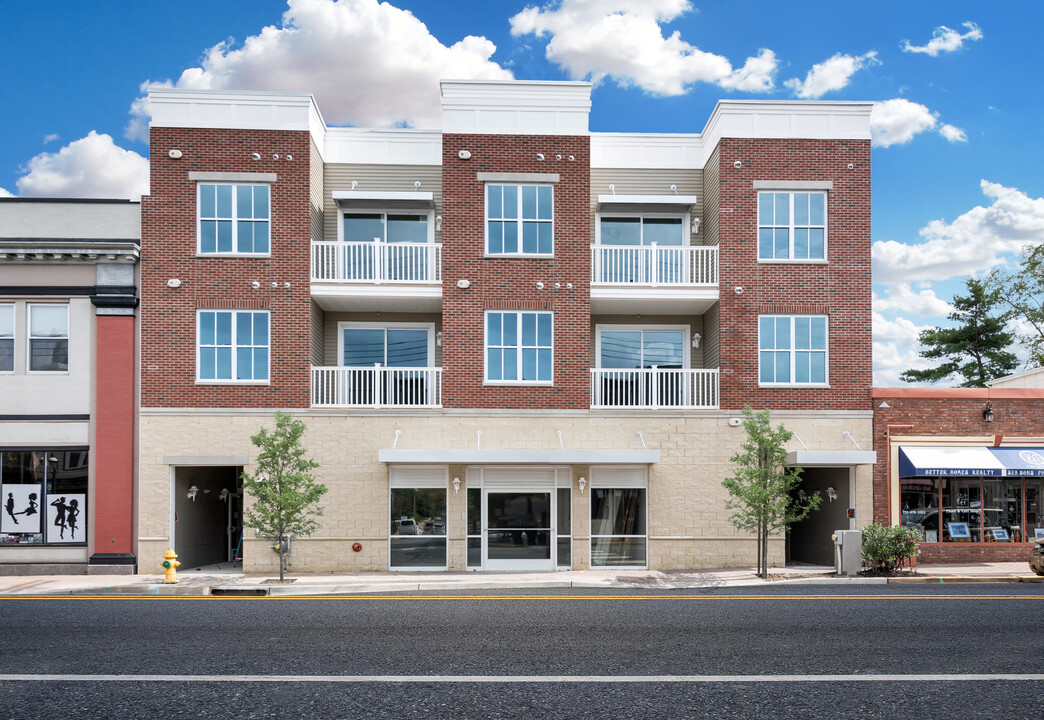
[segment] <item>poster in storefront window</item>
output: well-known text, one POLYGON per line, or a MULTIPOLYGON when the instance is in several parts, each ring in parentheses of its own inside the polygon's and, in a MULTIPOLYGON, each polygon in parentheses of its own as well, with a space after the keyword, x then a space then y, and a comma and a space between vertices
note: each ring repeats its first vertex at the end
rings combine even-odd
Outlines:
POLYGON ((969 523, 965 522, 947 522, 946 526, 951 538, 956 540, 961 539, 970 539, 971 537, 969 523))
POLYGON ((53 493, 48 496, 47 521, 47 543, 82 543, 86 541, 84 528, 85 524, 85 494, 69 494, 61 495, 53 493))
POLYGON ((41 532, 41 521, 40 500, 42 496, 42 486, 38 484, 3 484, 0 488, 0 499, 2 499, 2 517, 0 517, 0 532, 8 534, 35 534, 41 532))

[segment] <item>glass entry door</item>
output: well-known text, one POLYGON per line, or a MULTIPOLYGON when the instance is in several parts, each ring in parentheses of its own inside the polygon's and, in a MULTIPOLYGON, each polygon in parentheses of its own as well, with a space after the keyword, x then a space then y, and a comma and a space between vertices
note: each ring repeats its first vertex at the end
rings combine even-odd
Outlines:
POLYGON ((555 555, 552 551, 554 539, 552 524, 553 511, 551 490, 543 491, 487 491, 485 495, 485 517, 484 568, 488 570, 553 570, 555 566, 555 555))

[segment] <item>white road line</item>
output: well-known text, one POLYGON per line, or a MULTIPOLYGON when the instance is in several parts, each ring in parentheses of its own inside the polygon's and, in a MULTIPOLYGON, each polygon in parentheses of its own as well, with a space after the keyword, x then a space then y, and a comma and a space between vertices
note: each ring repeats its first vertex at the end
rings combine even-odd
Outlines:
POLYGON ((0 682, 192 682, 321 683, 526 683, 757 683, 875 682, 1009 681, 1044 682, 1044 674, 879 674, 811 675, 569 675, 528 676, 518 675, 173 675, 97 674, 0 674, 0 682))

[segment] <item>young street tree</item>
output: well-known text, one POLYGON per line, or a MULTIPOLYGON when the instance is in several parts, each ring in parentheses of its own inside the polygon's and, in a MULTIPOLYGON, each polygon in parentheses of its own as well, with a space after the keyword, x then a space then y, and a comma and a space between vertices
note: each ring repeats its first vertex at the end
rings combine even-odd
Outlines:
POLYGON ((998 290, 988 290, 985 282, 970 277, 966 284, 969 292, 968 296, 955 296, 953 302, 955 311, 947 317, 959 325, 951 328, 931 328, 920 332, 919 341, 925 348, 919 352, 921 357, 933 360, 944 359, 943 363, 933 368, 906 370, 899 376, 905 382, 936 382, 958 374, 965 379, 959 387, 984 387, 987 381, 1011 373, 1018 365, 1017 357, 1006 349, 1014 343, 1014 334, 1005 331, 1006 313, 996 316, 991 314, 1000 301, 998 290))
POLYGON ((738 529, 756 532, 758 544, 758 575, 767 580, 768 573, 768 538, 773 532, 784 531, 819 507, 822 499, 817 491, 803 503, 797 502, 791 495, 801 483, 801 467, 787 467, 785 445, 794 435, 782 425, 772 428, 770 410, 753 411, 749 405, 743 408, 743 424, 746 435, 741 451, 729 459, 736 467, 733 476, 726 478, 722 483, 729 493, 725 508, 735 511, 728 519, 738 529))
POLYGON ((990 286, 996 288, 1001 304, 1006 306, 1020 331, 1019 340, 1029 351, 1031 362, 1036 366, 1044 366, 1044 244, 1025 248, 1018 273, 1010 274, 996 269, 990 276, 990 286))
POLYGON ((260 536, 274 538, 279 552, 280 581, 284 581, 286 562, 286 538, 312 535, 318 528, 323 511, 317 500, 329 490, 325 485, 318 483, 312 471, 320 466, 315 461, 305 457, 305 450, 300 441, 305 431, 305 423, 293 420, 289 413, 275 412, 275 430, 263 427, 250 439, 259 450, 254 475, 243 473, 242 477, 244 488, 254 501, 244 513, 244 525, 254 528, 260 536))

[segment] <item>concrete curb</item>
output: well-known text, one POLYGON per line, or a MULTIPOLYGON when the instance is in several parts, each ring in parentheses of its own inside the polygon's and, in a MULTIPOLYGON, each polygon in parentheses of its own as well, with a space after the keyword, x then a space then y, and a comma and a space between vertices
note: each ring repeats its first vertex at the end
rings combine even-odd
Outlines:
POLYGON ((926 576, 902 578, 887 578, 888 584, 966 584, 989 583, 1037 583, 1044 582, 1044 576, 926 576))

